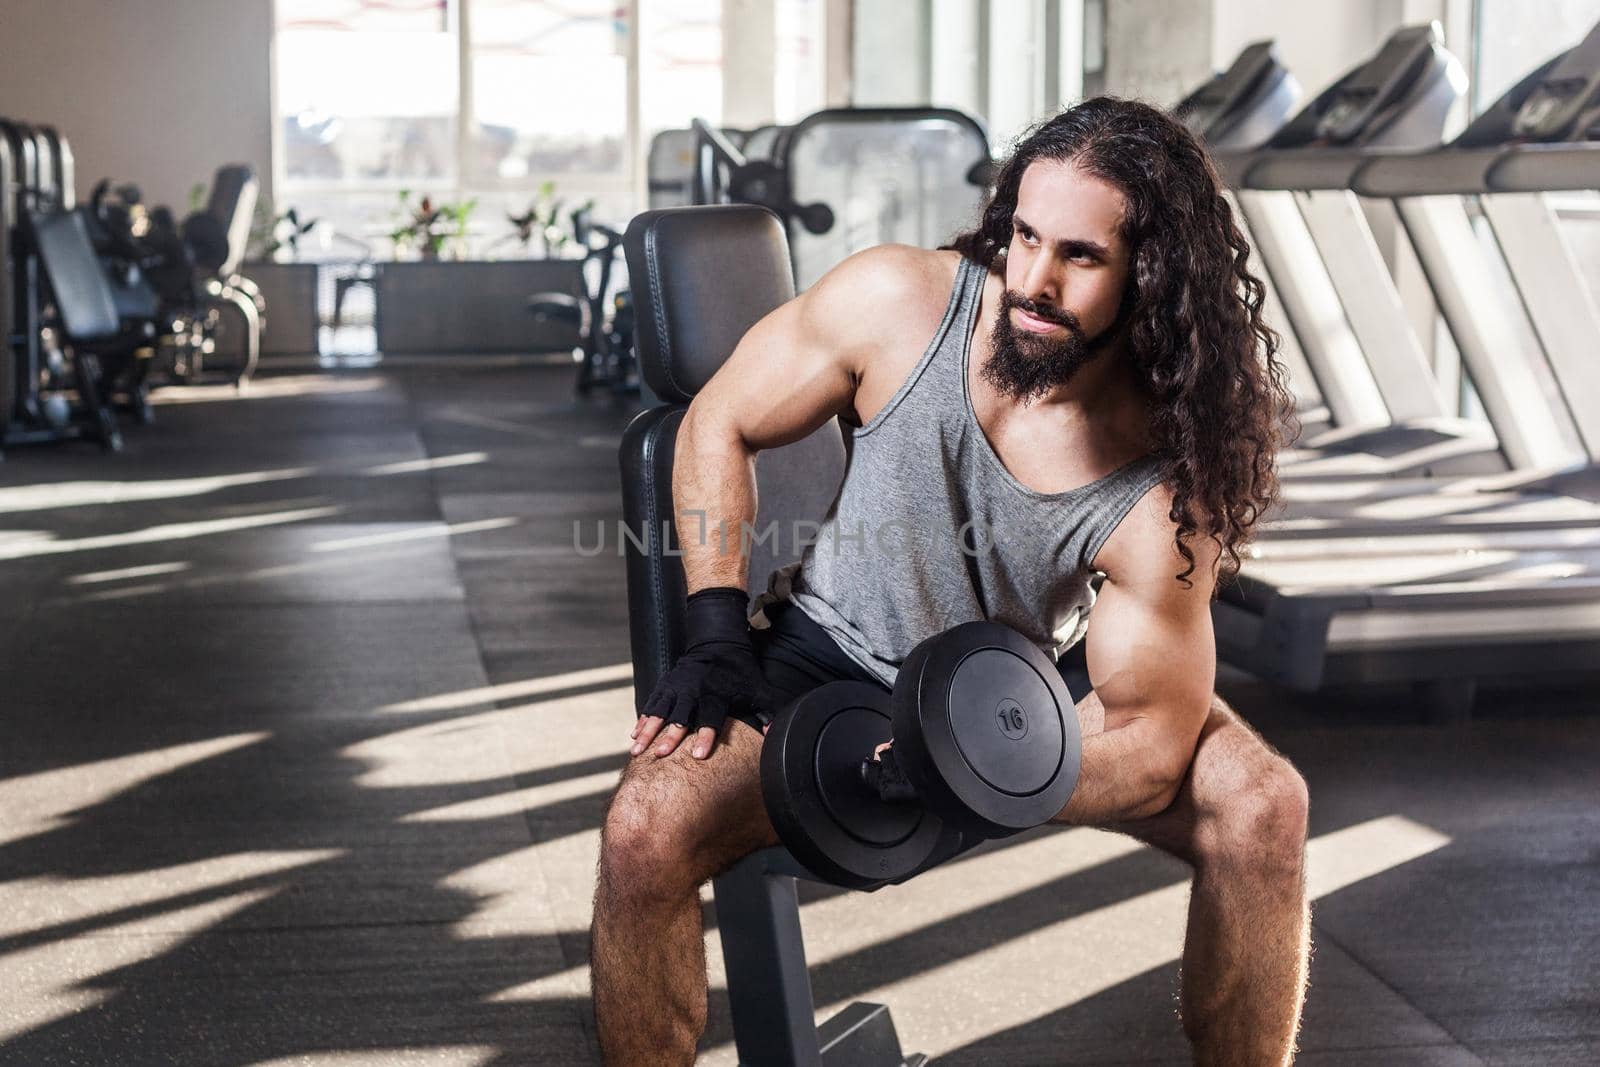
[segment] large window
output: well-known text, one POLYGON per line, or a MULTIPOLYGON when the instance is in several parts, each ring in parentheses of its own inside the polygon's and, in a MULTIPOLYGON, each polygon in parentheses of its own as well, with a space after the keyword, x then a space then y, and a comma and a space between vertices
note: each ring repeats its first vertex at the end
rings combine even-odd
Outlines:
POLYGON ((646 138, 660 130, 686 126, 691 118, 701 117, 712 123, 722 122, 723 50, 721 0, 671 0, 641 4, 640 73, 641 130, 646 138))
POLYGON ((455 123, 458 107, 457 48, 451 14, 442 0, 391 0, 382 5, 320 0, 278 0, 277 87, 283 167, 289 181, 353 186, 422 181, 452 181, 456 178, 455 123))
MULTIPOLYGON (((358 241, 382 258, 390 253, 388 235, 402 218, 400 195, 457 203, 475 200, 466 245, 471 254, 515 255, 531 249, 516 242, 509 217, 525 212, 549 182, 568 209, 593 198, 600 219, 622 223, 638 207, 643 148, 659 129, 685 126, 695 116, 721 121, 723 93, 722 0, 276 0, 277 207, 325 220, 318 245, 334 254, 358 252, 358 241)), ((794 69, 782 51, 795 46, 775 40, 779 68, 794 69)), ((788 0, 790 6, 813 8, 817 0, 788 0)))
POLYGON ((612 0, 562 0, 558 4, 519 0, 472 0, 468 26, 471 105, 469 182, 486 185, 524 181, 532 174, 622 175, 627 164, 627 21, 612 0))
POLYGON ((775 0, 774 122, 793 123, 821 107, 825 98, 824 73, 825 10, 823 0, 775 0))

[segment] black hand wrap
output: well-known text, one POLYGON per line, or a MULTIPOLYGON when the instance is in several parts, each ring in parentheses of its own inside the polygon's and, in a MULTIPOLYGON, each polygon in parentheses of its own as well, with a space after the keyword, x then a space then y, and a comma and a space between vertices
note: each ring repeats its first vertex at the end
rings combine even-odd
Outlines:
POLYGON ((915 788, 900 766, 892 747, 877 754, 876 758, 867 758, 860 766, 861 777, 866 786, 884 800, 892 803, 914 801, 919 798, 915 788))
POLYGON ((730 714, 747 714, 767 725, 782 705, 781 695, 766 682, 757 660, 746 616, 748 596, 742 588, 718 587, 702 590, 688 597, 686 607, 686 648, 673 667, 661 677, 642 711, 693 731, 706 726, 719 730, 730 714))

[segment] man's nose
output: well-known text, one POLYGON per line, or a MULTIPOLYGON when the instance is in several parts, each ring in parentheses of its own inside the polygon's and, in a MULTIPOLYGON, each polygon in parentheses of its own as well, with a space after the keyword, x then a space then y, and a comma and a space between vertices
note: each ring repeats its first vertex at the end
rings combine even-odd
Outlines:
POLYGON ((1039 256, 1031 263, 1023 280, 1022 295, 1031 301, 1042 304, 1054 304, 1058 302, 1059 287, 1045 257, 1039 256))

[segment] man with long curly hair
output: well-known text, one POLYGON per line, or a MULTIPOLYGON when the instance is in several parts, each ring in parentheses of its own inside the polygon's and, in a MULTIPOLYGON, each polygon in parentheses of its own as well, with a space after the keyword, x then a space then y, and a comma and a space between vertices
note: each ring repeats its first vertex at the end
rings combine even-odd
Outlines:
POLYGON ((1206 152, 1180 124, 1144 104, 1096 97, 1033 129, 1004 166, 978 226, 938 252, 888 245, 857 254, 755 326, 692 404, 677 435, 674 495, 681 528, 755 521, 754 454, 800 439, 837 414, 850 446, 845 478, 818 541, 773 578, 747 621, 745 557, 723 540, 683 538, 689 647, 648 700, 603 829, 592 944, 594 1002, 603 1052, 614 1063, 690 1062, 707 1016, 699 885, 750 851, 777 841, 762 804, 757 773, 763 728, 791 696, 838 677, 892 684, 897 665, 919 640, 975 617, 1008 623, 1057 657, 1082 642, 1092 691, 1077 705, 1084 739, 1077 791, 1055 821, 1121 830, 1181 858, 1195 869, 1182 964, 1181 1020, 1199 1063, 1282 1064, 1293 1056, 1310 947, 1305 881, 1307 791, 1298 773, 1213 693, 1216 656, 1208 604, 1277 489, 1273 457, 1292 407, 1245 244, 1206 152))

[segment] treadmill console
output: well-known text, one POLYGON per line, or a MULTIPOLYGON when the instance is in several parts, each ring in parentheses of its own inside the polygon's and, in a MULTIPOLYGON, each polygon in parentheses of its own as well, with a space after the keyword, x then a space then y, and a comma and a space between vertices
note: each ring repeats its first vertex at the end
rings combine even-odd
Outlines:
POLYGON ((1520 104, 1511 124, 1511 135, 1517 139, 1539 142, 1557 141, 1584 137, 1600 111, 1600 25, 1596 25, 1582 42, 1561 56, 1520 104))
POLYGON ((1174 114, 1196 137, 1209 138, 1213 126, 1254 92, 1265 78, 1274 74, 1279 67, 1272 41, 1258 41, 1246 47, 1227 70, 1218 74, 1188 96, 1174 108, 1174 114))
POLYGON ((1393 34, 1377 55, 1334 87, 1316 123, 1315 134, 1318 139, 1337 144, 1347 143, 1361 134, 1379 112, 1398 103, 1419 75, 1425 71, 1440 37, 1437 24, 1409 27, 1393 34))

